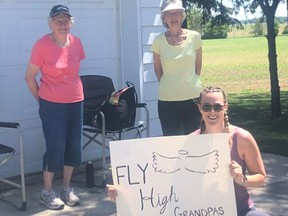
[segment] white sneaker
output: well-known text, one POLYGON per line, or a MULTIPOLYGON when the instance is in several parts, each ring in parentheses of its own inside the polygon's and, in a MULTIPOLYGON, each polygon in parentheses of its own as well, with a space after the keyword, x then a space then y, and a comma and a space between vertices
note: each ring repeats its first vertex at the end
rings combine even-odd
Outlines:
POLYGON ((54 210, 59 210, 63 209, 65 205, 61 199, 59 198, 57 198, 56 194, 53 190, 49 191, 42 189, 40 195, 40 203, 44 205, 49 209, 54 210))
POLYGON ((61 199, 66 205, 71 206, 76 206, 80 204, 79 199, 79 197, 75 195, 73 188, 72 188, 68 186, 69 187, 61 187, 60 193, 60 197, 61 199))

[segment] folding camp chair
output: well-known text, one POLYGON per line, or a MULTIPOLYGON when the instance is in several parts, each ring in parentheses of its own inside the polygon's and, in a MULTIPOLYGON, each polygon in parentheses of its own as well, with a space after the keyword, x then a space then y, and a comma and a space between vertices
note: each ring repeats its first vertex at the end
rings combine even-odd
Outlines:
MULTIPOLYGON (((84 150, 90 143, 94 142, 102 147, 102 172, 103 172, 101 185, 98 187, 106 187, 106 173, 107 169, 106 158, 106 150, 109 150, 109 148, 106 144, 106 140, 122 140, 122 134, 131 131, 135 131, 136 133, 135 137, 131 137, 134 138, 141 137, 141 135, 145 130, 149 137, 149 112, 145 103, 138 103, 137 95, 135 95, 135 103, 133 103, 135 107, 128 110, 134 111, 139 108, 143 108, 145 111, 146 117, 145 121, 136 122, 134 118, 133 121, 128 127, 121 128, 118 130, 110 131, 112 130, 107 130, 105 119, 105 114, 98 109, 103 103, 115 90, 112 79, 108 77, 99 75, 86 75, 81 77, 83 86, 84 96, 85 97, 84 102, 83 127, 83 136, 89 139, 87 141, 83 146, 84 150), (100 116, 102 125, 98 126, 93 124, 93 120, 96 115, 100 116)), ((87 184, 87 178, 86 180, 86 186, 87 184)), ((88 167, 91 163, 87 165, 88 167)))
MULTIPOLYGON (((9 122, 0 122, 0 128, 16 129, 18 133, 19 146, 20 162, 20 173, 21 183, 17 183, 11 180, 3 178, 0 178, 0 181, 16 187, 20 189, 21 189, 22 195, 22 204, 20 209, 23 211, 26 211, 27 207, 26 201, 25 182, 24 160, 23 145, 22 130, 19 123, 9 122)), ((0 167, 2 166, 10 160, 16 154, 16 150, 8 145, 0 144, 0 152, 1 156, 0 167)))

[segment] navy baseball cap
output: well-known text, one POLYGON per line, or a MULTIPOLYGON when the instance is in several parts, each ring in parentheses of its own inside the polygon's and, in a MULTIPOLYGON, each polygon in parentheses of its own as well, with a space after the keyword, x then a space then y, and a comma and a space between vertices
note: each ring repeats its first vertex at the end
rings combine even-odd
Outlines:
POLYGON ((71 18, 72 16, 70 13, 69 8, 63 5, 57 5, 53 7, 50 12, 49 17, 51 17, 51 18, 62 13, 65 14, 69 15, 71 18))

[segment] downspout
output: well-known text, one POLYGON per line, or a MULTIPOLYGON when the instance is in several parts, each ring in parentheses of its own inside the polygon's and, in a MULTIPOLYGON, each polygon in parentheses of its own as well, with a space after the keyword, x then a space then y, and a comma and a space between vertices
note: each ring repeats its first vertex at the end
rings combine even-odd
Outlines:
POLYGON ((120 1, 122 0, 114 0, 114 14, 116 26, 116 50, 116 64, 117 84, 118 88, 122 88, 123 87, 122 85, 125 81, 124 79, 122 58, 123 54, 122 37, 122 22, 123 24, 121 17, 122 19, 121 12, 121 6, 120 1))
POLYGON ((143 100, 145 99, 144 95, 144 77, 143 58, 143 49, 142 36, 141 31, 142 33, 142 27, 141 22, 142 24, 141 16, 141 12, 142 12, 141 8, 141 4, 140 0, 136 0, 137 16, 137 24, 138 48, 138 58, 139 72, 138 70, 139 76, 139 92, 140 94, 139 101, 143 102, 147 102, 143 100))

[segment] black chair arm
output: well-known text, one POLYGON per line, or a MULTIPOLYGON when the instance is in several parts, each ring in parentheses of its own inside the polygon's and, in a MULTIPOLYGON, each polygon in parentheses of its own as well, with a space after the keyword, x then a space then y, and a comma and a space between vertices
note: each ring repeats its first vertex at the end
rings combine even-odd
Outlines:
POLYGON ((90 113, 88 114, 95 113, 99 113, 99 109, 87 109, 86 108, 85 113, 90 113))
POLYGON ((147 106, 147 104, 145 103, 136 103, 136 108, 143 108, 147 106))
POLYGON ((7 128, 15 128, 15 129, 19 127, 21 125, 19 123, 13 122, 0 122, 0 127, 7 128))

